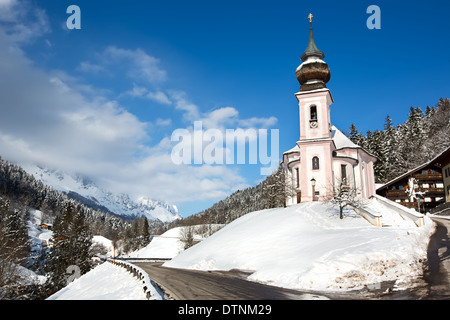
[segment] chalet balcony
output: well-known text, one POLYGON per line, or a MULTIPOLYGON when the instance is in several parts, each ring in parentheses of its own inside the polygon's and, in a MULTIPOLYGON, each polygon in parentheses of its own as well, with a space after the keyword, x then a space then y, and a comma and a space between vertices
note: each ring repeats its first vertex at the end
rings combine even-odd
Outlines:
POLYGON ((408 197, 407 193, 405 189, 400 190, 396 189, 397 190, 387 190, 386 195, 387 198, 406 198, 408 197))
POLYGON ((425 196, 429 195, 433 195, 442 196, 444 195, 444 188, 419 188, 419 191, 424 192, 425 192, 425 196))
POLYGON ((425 174, 417 174, 413 175, 414 178, 419 181, 435 181, 440 182, 444 179, 443 178, 441 173, 429 173, 425 174))
MULTIPOLYGON (((443 196, 444 194, 444 188, 419 188, 418 191, 421 192, 425 192, 424 197, 430 196, 443 196)), ((397 190, 387 190, 386 195, 387 198, 395 198, 393 199, 402 198, 408 198, 407 190, 405 189, 400 190, 396 189, 397 190)))

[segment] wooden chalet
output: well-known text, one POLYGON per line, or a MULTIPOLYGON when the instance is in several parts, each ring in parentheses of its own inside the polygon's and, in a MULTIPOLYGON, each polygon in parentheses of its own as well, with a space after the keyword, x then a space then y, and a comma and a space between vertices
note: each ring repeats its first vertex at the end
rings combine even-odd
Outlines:
POLYGON ((48 223, 43 223, 40 225, 41 229, 48 230, 52 230, 53 225, 48 223))
POLYGON ((450 147, 430 161, 419 166, 409 171, 390 181, 377 189, 377 194, 387 198, 409 208, 413 208, 423 213, 427 212, 439 205, 450 201, 450 147))

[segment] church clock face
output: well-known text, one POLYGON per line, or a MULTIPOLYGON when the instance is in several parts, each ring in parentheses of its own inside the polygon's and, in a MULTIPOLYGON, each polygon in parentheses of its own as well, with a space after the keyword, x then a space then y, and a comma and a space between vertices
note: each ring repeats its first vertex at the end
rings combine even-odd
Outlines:
POLYGON ((310 123, 310 127, 313 128, 317 128, 318 126, 318 125, 317 121, 311 121, 310 123))

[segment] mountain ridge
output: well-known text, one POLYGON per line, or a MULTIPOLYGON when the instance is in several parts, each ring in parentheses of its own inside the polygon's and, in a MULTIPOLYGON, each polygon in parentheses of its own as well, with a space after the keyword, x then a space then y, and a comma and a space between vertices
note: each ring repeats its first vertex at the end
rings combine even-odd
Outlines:
POLYGON ((176 206, 160 200, 155 200, 148 197, 141 197, 134 201, 128 194, 122 193, 116 194, 97 186, 89 177, 78 174, 72 174, 59 170, 51 169, 32 164, 21 164, 20 166, 28 173, 34 176, 36 179, 58 191, 65 193, 70 198, 76 200, 95 209, 99 209, 126 219, 132 220, 143 216, 150 220, 158 220, 164 223, 181 219, 176 206))

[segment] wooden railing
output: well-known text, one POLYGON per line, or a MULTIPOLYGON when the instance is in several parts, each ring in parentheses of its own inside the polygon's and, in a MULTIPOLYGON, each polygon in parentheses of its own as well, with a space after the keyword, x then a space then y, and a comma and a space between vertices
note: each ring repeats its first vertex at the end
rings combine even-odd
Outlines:
POLYGON ((150 278, 146 272, 140 268, 130 263, 125 261, 121 261, 110 259, 107 261, 117 266, 124 268, 140 281, 141 281, 144 293, 145 293, 147 299, 150 300, 152 296, 152 290, 153 284, 150 278))
POLYGON ((424 217, 422 214, 412 211, 411 210, 404 207, 400 204, 381 196, 375 194, 372 197, 378 200, 382 204, 392 209, 401 215, 404 219, 408 219, 414 221, 415 224, 420 227, 424 225, 424 217))
MULTIPOLYGON (((421 192, 425 192, 424 197, 431 196, 443 196, 444 194, 444 188, 419 188, 418 191, 421 192)), ((398 198, 399 197, 408 198, 407 189, 402 189, 404 190, 387 190, 386 192, 386 196, 387 198, 392 197, 398 198)))
POLYGON ((442 181, 443 179, 442 174, 440 173, 432 173, 430 174, 417 174, 413 175, 414 178, 419 181, 433 181, 431 180, 442 181))

